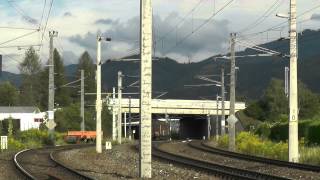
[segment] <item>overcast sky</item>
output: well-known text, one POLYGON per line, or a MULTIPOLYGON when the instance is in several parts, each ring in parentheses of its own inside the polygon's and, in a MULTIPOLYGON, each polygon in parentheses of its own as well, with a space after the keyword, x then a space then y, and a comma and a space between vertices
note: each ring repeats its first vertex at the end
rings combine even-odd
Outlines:
MULTIPOLYGON (((22 61, 25 50, 7 46, 37 45, 42 43, 41 48, 35 46, 44 64, 48 58, 48 30, 55 30, 60 33, 53 43, 63 56, 65 65, 77 63, 79 57, 86 49, 95 60, 96 37, 97 33, 112 37, 112 42, 103 45, 103 59, 116 58, 136 53, 139 43, 139 0, 54 0, 48 21, 46 21, 52 0, 0 0, 0 51, 4 56, 4 70, 13 72, 17 72, 17 64, 22 61), (26 34, 30 34, 22 38, 4 44, 4 42, 26 34), (8 29, 3 27, 20 27, 28 29, 8 29), (41 27, 39 32, 32 30, 41 27)), ((242 37, 255 43, 260 43, 277 39, 281 36, 286 36, 288 31, 286 22, 279 28, 252 36, 243 36, 252 33, 263 31, 287 20, 275 17, 275 13, 288 13, 289 0, 235 0, 223 10, 219 11, 230 0, 153 0, 155 50, 157 56, 169 56, 181 62, 191 61, 196 62, 212 55, 228 52, 228 41, 230 32, 241 32, 242 37), (214 12, 218 12, 214 18, 203 26, 201 26, 214 12)), ((298 14, 302 14, 308 10, 314 8, 297 19, 303 22, 298 24, 298 29, 318 29, 320 20, 320 0, 298 0, 298 14)))

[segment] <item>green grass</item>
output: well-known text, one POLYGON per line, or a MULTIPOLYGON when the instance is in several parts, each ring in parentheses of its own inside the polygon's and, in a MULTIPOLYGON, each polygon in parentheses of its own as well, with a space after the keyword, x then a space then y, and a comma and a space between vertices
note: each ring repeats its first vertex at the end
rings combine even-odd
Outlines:
POLYGON ((320 165, 320 147, 304 147, 300 148, 300 162, 303 163, 311 164, 316 165, 320 165))
MULTIPOLYGON (((249 132, 242 132, 237 135, 236 140, 236 151, 240 153, 252 155, 256 156, 260 156, 269 158, 283 160, 288 161, 288 142, 274 142, 267 139, 263 139, 259 137, 259 136, 249 132)), ((299 144, 300 148, 300 162, 308 164, 320 165, 320 147, 316 146, 311 147, 305 146, 304 139, 301 139, 299 144)), ((218 147, 226 149, 228 148, 228 135, 220 137, 216 143, 218 147)), ((214 141, 214 137, 212 140, 214 141)))

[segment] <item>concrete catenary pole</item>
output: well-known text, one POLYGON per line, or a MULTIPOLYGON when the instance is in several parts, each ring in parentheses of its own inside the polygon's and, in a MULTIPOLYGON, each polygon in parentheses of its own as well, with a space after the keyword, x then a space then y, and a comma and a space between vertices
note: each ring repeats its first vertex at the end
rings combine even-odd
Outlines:
POLYGON ((217 140, 219 137, 219 115, 218 117, 219 111, 219 96, 217 93, 216 98, 216 116, 215 131, 215 139, 217 140))
POLYGON ((172 138, 172 123, 170 118, 169 120, 169 116, 166 112, 165 116, 166 122, 169 122, 169 139, 171 142, 172 138))
POLYGON ((131 96, 129 96, 129 118, 128 116, 129 120, 129 130, 128 128, 129 140, 133 139, 132 138, 132 134, 131 131, 132 133, 131 124, 132 120, 131 113, 131 96))
POLYGON ((222 67, 221 70, 221 104, 222 108, 221 119, 221 134, 222 136, 225 135, 225 90, 224 75, 224 67, 222 67))
POLYGON ((290 72, 289 67, 285 67, 285 94, 288 99, 289 95, 289 70, 290 72))
POLYGON ((84 131, 85 130, 85 126, 84 111, 84 70, 81 70, 81 105, 80 116, 82 121, 81 124, 81 131, 84 131))
POLYGON ((101 44, 102 38, 103 37, 99 36, 97 38, 97 60, 96 81, 97 87, 96 112, 96 149, 97 153, 102 153, 102 139, 101 120, 102 103, 101 96, 101 44))
POLYGON ((121 144, 122 134, 122 73, 120 70, 118 73, 118 107, 117 111, 118 109, 117 118, 118 118, 117 125, 117 141, 120 145, 121 144))
POLYGON ((48 98, 48 124, 49 124, 48 128, 48 132, 49 138, 53 146, 55 144, 55 140, 54 133, 55 129, 54 114, 54 99, 55 93, 54 80, 54 57, 53 38, 56 37, 57 37, 58 33, 57 31, 51 31, 49 32, 50 42, 50 50, 49 55, 50 53, 49 64, 49 84, 48 89, 49 87, 48 98))
POLYGON ((290 90, 289 97, 289 107, 290 111, 289 120, 289 161, 292 162, 297 162, 299 161, 298 138, 298 99, 297 76, 297 35, 296 28, 297 24, 296 19, 296 0, 290 0, 290 15, 289 19, 290 23, 290 74, 289 92, 290 90))
MULTIPOLYGON (((236 35, 235 33, 231 33, 231 58, 230 56, 231 63, 230 87, 230 117, 236 117, 235 116, 235 41, 236 35)), ((229 130, 229 150, 231 151, 235 151, 235 122, 230 118, 230 121, 228 122, 229 130)))
POLYGON ((117 134, 116 119, 116 114, 115 99, 116 95, 115 97, 116 92, 115 91, 115 87, 113 87, 113 94, 112 98, 113 102, 112 111, 112 139, 114 142, 117 138, 117 134))
POLYGON ((152 0, 140 0, 140 39, 141 37, 140 46, 141 63, 140 88, 140 149, 139 153, 140 157, 139 168, 139 172, 140 178, 152 178, 152 165, 151 167, 152 155, 151 151, 152 143, 151 139, 152 121, 151 107, 152 91, 152 29, 152 0))
POLYGON ((124 112, 124 138, 127 138, 127 129, 126 131, 127 125, 127 120, 126 116, 127 116, 126 112, 124 112))
POLYGON ((210 124, 211 119, 209 113, 207 116, 207 139, 210 140, 211 132, 211 122, 210 124))

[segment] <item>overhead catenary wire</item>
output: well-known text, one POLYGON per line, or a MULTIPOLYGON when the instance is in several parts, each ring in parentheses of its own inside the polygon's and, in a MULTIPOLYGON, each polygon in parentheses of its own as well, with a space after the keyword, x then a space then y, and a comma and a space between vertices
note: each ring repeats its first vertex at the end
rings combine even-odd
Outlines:
POLYGON ((283 2, 283 0, 275 0, 269 8, 260 16, 252 23, 247 26, 238 32, 238 34, 240 34, 249 30, 251 30, 255 28, 262 23, 272 14, 278 9, 283 2))
MULTIPOLYGON (((54 0, 51 0, 48 13, 46 19, 45 25, 42 33, 40 44, 42 44, 45 32, 46 32, 47 25, 50 17, 50 15, 52 8, 54 0)), ((39 49, 41 51, 42 46, 40 46, 39 49)))
POLYGON ((8 4, 19 14, 21 15, 24 20, 25 20, 29 23, 35 25, 37 22, 37 20, 33 18, 26 14, 24 10, 21 9, 18 5, 14 3, 16 1, 11 0, 7 0, 8 4))
POLYGON ((0 45, 1 45, 14 41, 18 39, 23 38, 30 35, 36 33, 34 32, 38 32, 38 30, 34 30, 36 31, 29 32, 22 35, 18 36, 14 38, 0 43, 0 45))
POLYGON ((41 46, 38 44, 31 44, 29 45, 16 45, 4 46, 0 46, 0 48, 17 48, 20 49, 18 48, 28 47, 41 46))
POLYGON ((208 1, 206 0, 200 0, 185 16, 172 28, 163 35, 158 39, 156 40, 159 41, 160 41, 166 38, 166 36, 167 36, 171 33, 176 31, 183 22, 185 22, 186 19, 205 1, 208 1))
POLYGON ((251 42, 243 41, 241 41, 237 39, 236 42, 237 42, 245 46, 246 47, 252 48, 253 49, 257 49, 261 51, 261 52, 272 53, 270 54, 275 54, 280 53, 274 50, 269 49, 264 47, 259 46, 251 42))
MULTIPOLYGON (((287 23, 288 23, 287 19, 286 21, 284 21, 273 26, 264 30, 258 32, 246 34, 241 34, 237 37, 243 37, 252 36, 250 37, 257 35, 270 31, 275 30, 279 28, 286 27, 288 27, 287 23)), ((319 8, 320 8, 320 5, 318 5, 316 6, 311 8, 305 11, 298 15, 297 14, 297 18, 301 17, 319 8)), ((299 23, 309 21, 313 19, 306 19, 308 20, 304 20, 297 22, 299 23)))
POLYGON ((199 30, 210 22, 214 17, 220 13, 234 1, 235 0, 231 0, 226 3, 219 9, 208 18, 201 24, 190 33, 186 35, 179 41, 173 46, 167 49, 167 51, 163 54, 168 54, 170 50, 171 51, 174 50, 176 48, 180 45, 187 39, 195 33, 199 31, 199 30))
MULTIPOLYGON (((3 56, 7 57, 12 60, 18 63, 19 65, 21 62, 15 58, 11 57, 15 55, 11 55, 5 54, 5 52, 1 50, 0 51, 1 52, 3 56)), ((17 55, 19 55, 18 53, 17 55)))
POLYGON ((39 28, 40 28, 43 20, 45 9, 47 1, 48 0, 44 0, 44 4, 41 17, 39 23, 39 28))
POLYGON ((34 28, 20 27, 14 27, 4 26, 0 26, 0 29, 9 29, 24 30, 31 30, 32 31, 40 29, 38 28, 34 28))

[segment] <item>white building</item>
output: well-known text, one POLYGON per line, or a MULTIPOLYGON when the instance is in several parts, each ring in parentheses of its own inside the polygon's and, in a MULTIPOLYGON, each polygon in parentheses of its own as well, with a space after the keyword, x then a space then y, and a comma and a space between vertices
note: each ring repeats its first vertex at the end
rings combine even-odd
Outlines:
POLYGON ((0 106, 0 121, 3 120, 11 118, 14 119, 19 120, 20 127, 20 131, 23 131, 34 128, 38 129, 40 125, 43 121, 45 119, 46 113, 44 112, 40 112, 39 108, 30 106, 0 106))

